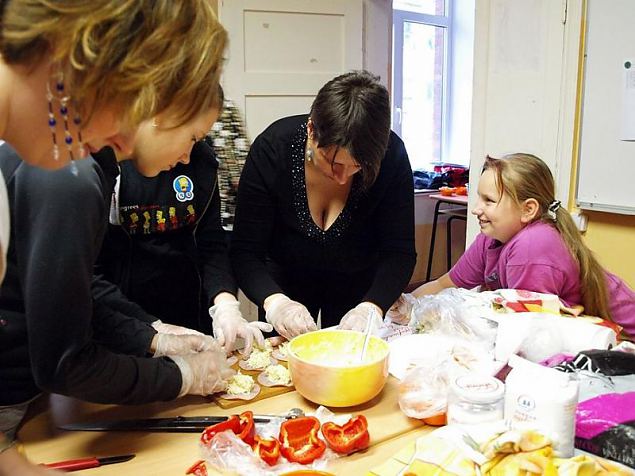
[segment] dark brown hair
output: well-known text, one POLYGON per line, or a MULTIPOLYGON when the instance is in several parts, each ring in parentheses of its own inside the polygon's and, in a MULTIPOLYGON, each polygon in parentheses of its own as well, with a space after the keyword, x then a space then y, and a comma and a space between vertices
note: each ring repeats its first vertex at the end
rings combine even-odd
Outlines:
POLYGON ((319 91, 312 105, 310 114, 314 132, 314 138, 319 147, 335 146, 347 149, 361 168, 361 175, 364 188, 370 187, 376 179, 387 147, 390 130, 390 108, 388 91, 379 82, 379 78, 366 71, 354 71, 339 76, 326 83, 319 91))

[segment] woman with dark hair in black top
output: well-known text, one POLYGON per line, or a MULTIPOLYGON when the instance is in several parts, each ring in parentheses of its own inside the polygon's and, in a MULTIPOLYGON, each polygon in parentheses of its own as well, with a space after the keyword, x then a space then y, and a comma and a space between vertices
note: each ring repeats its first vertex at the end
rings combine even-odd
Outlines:
POLYGON ((309 115, 293 116, 278 120, 257 137, 250 150, 239 184, 231 257, 238 283, 248 297, 265 310, 265 317, 281 335, 289 338, 317 328, 314 320, 320 312, 323 327, 339 324, 343 328, 363 330, 370 318, 378 320, 400 294, 408 282, 415 264, 414 227, 414 199, 412 173, 404 144, 390 129, 390 110, 388 92, 372 74, 362 71, 338 76, 322 87, 314 101, 309 115))

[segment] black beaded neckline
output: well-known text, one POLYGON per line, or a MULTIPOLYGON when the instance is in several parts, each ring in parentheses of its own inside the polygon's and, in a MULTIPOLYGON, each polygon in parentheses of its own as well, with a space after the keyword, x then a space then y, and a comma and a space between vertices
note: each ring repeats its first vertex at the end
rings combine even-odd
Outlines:
POLYGON ((358 178, 355 176, 346 204, 332 225, 326 230, 321 229, 314 221, 310 213, 306 188, 305 171, 305 151, 307 136, 306 123, 302 123, 291 142, 291 170, 293 194, 293 204, 298 216, 301 231, 309 237, 325 244, 331 243, 338 240, 349 226, 352 220, 352 213, 358 205, 361 189, 358 178))

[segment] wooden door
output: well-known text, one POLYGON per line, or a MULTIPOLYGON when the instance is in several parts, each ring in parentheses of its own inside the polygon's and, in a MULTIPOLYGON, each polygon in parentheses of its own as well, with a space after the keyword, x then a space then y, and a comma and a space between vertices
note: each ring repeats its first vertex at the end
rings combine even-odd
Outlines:
POLYGON ((340 73, 362 67, 362 0, 222 0, 219 4, 219 18, 229 33, 230 43, 223 81, 226 93, 242 110, 245 115, 248 132, 252 139, 276 119, 289 115, 307 113, 314 96, 322 85, 340 73))

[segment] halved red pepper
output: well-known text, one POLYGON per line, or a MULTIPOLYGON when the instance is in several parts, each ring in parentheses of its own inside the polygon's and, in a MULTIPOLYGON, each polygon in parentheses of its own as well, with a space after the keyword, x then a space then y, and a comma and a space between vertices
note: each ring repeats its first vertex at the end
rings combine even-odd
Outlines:
POLYGON ((204 460, 199 460, 186 470, 186 475, 203 476, 208 476, 206 465, 204 460))
POLYGON ((288 420, 283 422, 280 429, 279 440, 281 444, 281 453, 288 461, 304 464, 310 463, 321 456, 324 452, 326 448, 325 442, 319 438, 320 421, 316 418, 311 416, 306 416, 288 420))
POLYGON ((253 412, 247 411, 237 415, 233 415, 223 422, 207 427, 201 435, 201 443, 208 445, 214 436, 219 433, 224 431, 231 430, 242 440, 249 445, 253 444, 255 433, 255 427, 253 417, 253 412))
POLYGON ((280 455, 280 442, 274 438, 262 438, 256 434, 252 448, 255 453, 266 463, 272 467, 278 460, 280 455))
POLYGON ((215 435, 224 431, 229 430, 233 431, 235 433, 240 433, 240 423, 238 415, 231 415, 228 419, 224 421, 208 427, 202 432, 200 440, 204 445, 208 445, 212 439, 215 435))
POLYGON ((256 431, 253 415, 253 411, 245 411, 239 415, 240 431, 236 433, 239 438, 246 443, 251 446, 253 444, 256 431))
POLYGON ((328 445, 333 451, 343 454, 349 454, 367 448, 370 441, 367 421, 364 415, 357 415, 341 426, 331 422, 324 423, 322 426, 322 433, 328 445))

